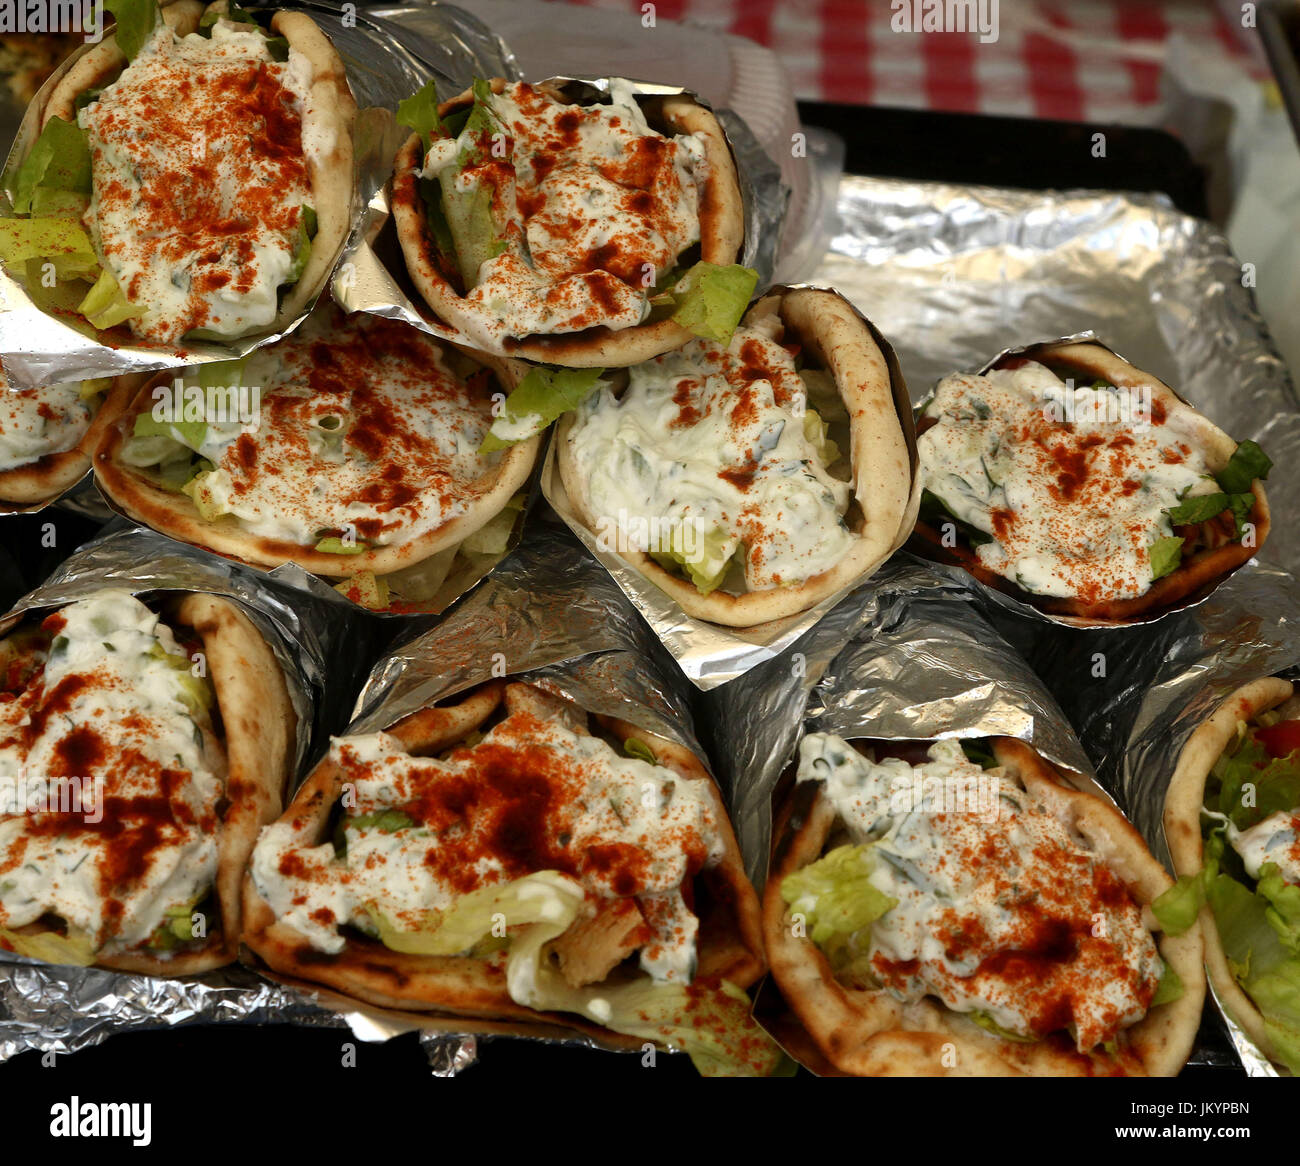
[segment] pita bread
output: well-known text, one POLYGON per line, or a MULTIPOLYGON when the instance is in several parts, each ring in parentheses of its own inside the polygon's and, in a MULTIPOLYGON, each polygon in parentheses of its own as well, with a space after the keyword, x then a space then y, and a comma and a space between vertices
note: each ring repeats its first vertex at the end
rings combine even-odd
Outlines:
MULTIPOLYGON (((169 956, 127 952, 98 957, 95 965, 117 971, 172 976, 196 974, 231 964, 236 959, 242 925, 241 878, 261 826, 278 816, 294 763, 297 720, 279 663, 259 631, 233 601, 203 593, 188 593, 174 603, 165 621, 172 627, 189 627, 199 635, 216 698, 214 725, 218 725, 226 763, 225 787, 228 803, 218 837, 218 864, 215 888, 220 918, 210 928, 206 947, 169 956)), ((32 933, 41 929, 34 925, 21 930, 32 933)))
MULTIPOLYGON (((724 132, 713 113, 684 95, 647 98, 642 106, 650 125, 666 135, 695 134, 702 138, 708 167, 699 206, 701 260, 724 266, 738 261, 744 238, 744 212, 735 164, 724 132)), ((418 181, 424 158, 420 136, 413 133, 396 156, 393 184, 393 213, 409 276, 438 320, 463 332, 472 316, 461 296, 440 270, 418 181)), ((538 334, 506 341, 506 354, 537 362, 575 368, 628 366, 682 346, 693 338, 690 332, 669 319, 616 330, 601 326, 571 333, 538 334)), ((438 106, 442 118, 473 102, 471 89, 438 106)), ((559 100, 571 103, 558 83, 547 82, 536 87, 559 100)), ((499 78, 491 81, 494 92, 500 92, 508 83, 499 78)))
MULTIPOLYGON (((1262 547, 1272 523, 1263 484, 1257 479, 1252 485, 1256 505, 1250 517, 1255 526, 1255 547, 1224 541, 1223 531, 1215 532, 1216 518, 1197 525, 1211 544, 1184 558, 1176 570, 1158 580, 1142 596, 1091 604, 1072 598, 1049 597, 1025 592, 1008 579, 987 569, 963 539, 957 547, 945 547, 939 531, 923 522, 916 522, 914 547, 925 556, 961 566, 987 586, 1014 596, 1020 601, 1060 617, 1062 622, 1080 627, 1119 626, 1148 619, 1183 604, 1204 598, 1230 573, 1251 558, 1262 547)), ((1211 473, 1220 471, 1227 463, 1239 444, 1174 393, 1168 386, 1096 343, 1042 345, 1023 354, 1027 359, 1068 367, 1089 378, 1100 378, 1119 388, 1150 391, 1153 408, 1162 407, 1196 435, 1211 473)), ((923 419, 918 432, 925 432, 923 419)))
MULTIPOLYGON (((116 380, 100 402, 88 428, 75 445, 68 449, 49 453, 30 463, 0 472, 0 510, 38 507, 53 501, 77 484, 90 470, 94 450, 107 426, 144 378, 134 374, 116 380)), ((12 391, 5 387, 4 377, 0 375, 0 392, 12 391)))
MULTIPOLYGON (((1262 713, 1275 709, 1292 698, 1294 685, 1280 678, 1266 677, 1251 682, 1234 691, 1192 734, 1181 751, 1166 796, 1163 827, 1177 876, 1198 874, 1205 864, 1200 819, 1207 779, 1215 764, 1236 735, 1238 722, 1251 722, 1262 713)), ((1238 983, 1230 970, 1211 905, 1203 905, 1198 921, 1204 937, 1205 961, 1211 982, 1221 1004, 1230 1017, 1271 1060, 1280 1060, 1266 1029, 1264 1017, 1238 983)))
MULTIPOLYGON (((312 70, 311 101, 320 123, 320 140, 332 142, 330 149, 318 157, 306 156, 317 229, 306 267, 285 295, 273 322, 266 327, 247 331, 275 332, 293 321, 324 287, 350 229, 354 197, 353 140, 356 106, 348 85, 344 65, 335 48, 310 17, 300 12, 278 11, 272 19, 270 28, 310 62, 312 70)), ((41 127, 53 117, 75 122, 77 97, 88 89, 101 88, 113 82, 128 63, 114 36, 109 36, 78 59, 50 93, 41 116, 41 127)), ((226 0, 205 7, 196 0, 177 0, 161 9, 164 20, 180 38, 198 30, 203 14, 210 12, 224 15, 228 10, 226 0)))
MULTIPOLYGON (((906 400, 906 388, 894 385, 887 361, 868 327, 837 292, 821 289, 798 289, 773 293, 756 302, 745 316, 745 325, 775 313, 798 341, 812 365, 829 371, 849 414, 849 455, 854 504, 846 517, 855 541, 836 566, 795 585, 734 595, 721 589, 704 596, 688 579, 660 565, 648 553, 628 549, 618 553, 696 619, 734 627, 750 627, 802 612, 854 583, 864 580, 897 548, 913 525, 919 504, 919 489, 914 484, 914 457, 907 410, 897 403, 906 400)), ((561 482, 579 520, 595 534, 601 524, 588 498, 583 474, 570 439, 576 414, 568 413, 558 422, 555 440, 561 482)))
MULTIPOLYGON (((234 515, 226 514, 212 521, 202 517, 190 496, 164 488, 152 470, 131 466, 122 460, 123 449, 134 430, 136 418, 152 409, 154 387, 169 384, 175 373, 169 370, 150 379, 128 400, 118 399, 107 417, 93 454, 97 485, 114 504, 135 519, 168 536, 268 570, 290 561, 313 573, 332 578, 349 578, 368 571, 384 575, 416 564, 463 541, 495 517, 527 482, 541 443, 540 435, 506 448, 473 485, 467 510, 430 530, 347 555, 318 551, 314 545, 301 545, 252 533, 234 515)), ((524 375, 521 363, 472 352, 472 358, 490 371, 507 395, 524 375)), ((422 343, 443 344, 416 332, 422 343)), ((297 333, 277 343, 295 345, 297 333)), ((385 467, 381 462, 374 467, 377 479, 385 467)))
MULTIPOLYGON (((596 1027, 571 1014, 540 1013, 515 1003, 507 991, 503 969, 473 957, 435 957, 399 953, 361 935, 348 934, 346 947, 338 956, 319 952, 295 929, 278 920, 248 874, 244 881, 244 943, 277 975, 328 988, 377 1007, 486 1019, 557 1024, 582 1032, 596 1027)), ((704 766, 690 752, 639 727, 608 717, 590 721, 622 741, 633 735, 650 746, 659 760, 686 780, 706 783, 723 836, 725 855, 719 865, 696 876, 696 892, 708 903, 701 906, 697 977, 722 976, 739 987, 748 988, 764 971, 757 899, 744 874, 743 864, 719 794, 704 766)), ((485 724, 503 706, 541 698, 551 710, 560 699, 521 683, 492 683, 442 707, 430 707, 406 717, 388 729, 414 755, 434 755, 452 747, 485 724)), ((342 774, 327 756, 308 777, 280 820, 294 822, 302 837, 317 843, 327 838, 329 818, 342 790, 342 774)), ((638 1047, 642 1042, 600 1029, 601 1040, 625 1047, 638 1047)), ((581 732, 587 714, 568 706, 581 732)))
MULTIPOLYGON (((772 974, 794 1013, 822 1054, 840 1072, 856 1076, 976 1076, 1175 1075, 1188 1058, 1199 1024, 1205 991, 1201 938, 1195 929, 1179 937, 1159 936, 1158 952, 1180 977, 1185 990, 1179 999, 1153 1008, 1143 1020, 1126 1029, 1121 1058, 1079 1054, 1072 1042, 1049 1039, 1028 1043, 997 1038, 931 996, 906 1005, 882 990, 861 990, 840 985, 823 953, 808 939, 794 937, 780 886, 786 875, 820 858, 838 815, 818 783, 799 783, 779 814, 774 833, 777 843, 764 897, 764 932, 772 974)), ((1001 736, 990 740, 997 761, 1121 879, 1138 905, 1146 906, 1173 883, 1130 824, 1107 801, 1069 786, 1064 776, 1023 742, 1001 736)))

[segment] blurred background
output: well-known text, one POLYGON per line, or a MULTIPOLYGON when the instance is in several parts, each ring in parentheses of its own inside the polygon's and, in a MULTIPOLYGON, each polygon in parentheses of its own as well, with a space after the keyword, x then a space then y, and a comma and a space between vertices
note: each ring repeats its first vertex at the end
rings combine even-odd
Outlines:
MULTIPOLYGON (((526 78, 604 71, 683 86, 741 113, 782 169, 793 193, 780 277, 795 280, 811 274, 832 231, 836 185, 841 172, 1011 186, 1164 191, 1181 209, 1206 216, 1222 228, 1243 264, 1275 341, 1295 376, 1300 368, 1300 185, 1300 153, 1293 127, 1300 114, 1300 0, 944 0, 945 27, 934 29, 921 0, 461 0, 511 47, 526 78), (951 26, 961 10, 974 17, 964 31, 951 26), (1095 134, 1106 135, 1100 155, 1095 134)), ((15 129, 23 104, 77 37, 0 34, 0 64, 12 91, 8 109, 0 109, 0 132, 15 129)), ((430 2, 363 3, 364 10, 409 21, 430 2)))

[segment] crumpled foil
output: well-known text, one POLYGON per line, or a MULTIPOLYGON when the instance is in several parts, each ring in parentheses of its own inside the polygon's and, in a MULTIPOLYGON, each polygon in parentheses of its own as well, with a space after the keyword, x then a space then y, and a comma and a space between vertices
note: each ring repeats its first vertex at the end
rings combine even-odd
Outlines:
MULTIPOLYGON (((534 524, 519 547, 473 595, 435 626, 407 638, 376 663, 356 702, 356 716, 340 736, 384 730, 405 716, 497 677, 528 680, 593 712, 621 718, 683 745, 707 762, 692 725, 689 685, 664 655, 603 569, 584 554, 568 533, 554 522, 534 524)), ((329 991, 301 987, 324 1007, 339 1011, 357 1034, 377 1041, 415 1029, 439 1051, 434 1069, 451 1074, 475 1059, 479 1035, 518 1035, 576 1046, 608 1047, 598 1038, 548 1023, 488 1022, 367 1007, 329 991)))
MULTIPOLYGON (((945 374, 981 365, 991 353, 1031 338, 1094 331, 1135 365, 1159 378, 1233 437, 1258 441, 1276 464, 1267 486, 1271 507, 1280 516, 1300 511, 1300 409, 1292 381, 1254 304, 1242 267, 1216 226, 1174 210, 1165 196, 1082 191, 1031 191, 848 176, 840 184, 838 229, 813 279, 834 286, 874 321, 895 346, 909 385, 922 396, 945 374)), ((1300 574, 1300 528, 1278 522, 1261 551, 1260 559, 1300 574)))
MULTIPOLYGON (((24 596, 0 624, 5 632, 22 613, 64 605, 106 588, 119 587, 138 593, 181 590, 218 594, 236 601, 265 637, 282 666, 297 717, 297 770, 311 755, 311 749, 345 718, 352 678, 366 663, 367 632, 338 615, 326 619, 319 604, 268 582, 251 571, 141 528, 118 525, 72 554, 44 584, 24 596)), ((100 970, 45 965, 0 952, 0 1061, 30 1049, 70 1052, 94 1044, 123 1029, 170 1026, 196 1021, 289 1022, 332 1025, 345 1023, 300 994, 264 981, 236 965, 187 979, 168 979, 100 970)))
MULTIPOLYGON (((777 657, 863 581, 854 581, 807 610, 749 628, 729 627, 690 617, 670 595, 602 543, 597 534, 585 527, 575 512, 557 468, 557 441, 553 433, 547 449, 541 475, 541 488, 547 500, 589 551, 602 563, 643 616, 686 675, 704 692, 729 682, 758 665, 777 657)), ((870 320, 853 308, 870 332, 885 358, 912 470, 913 488, 892 549, 897 550, 910 536, 920 502, 915 433, 908 391, 892 346, 870 320)), ((810 283, 769 289, 776 293, 819 286, 810 283)))
POLYGON ((606 572, 582 551, 570 534, 553 522, 538 521, 527 531, 521 544, 477 590, 434 626, 389 648, 372 670, 357 698, 349 734, 383 730, 404 716, 504 674, 531 680, 592 712, 619 717, 687 747, 708 763, 692 726, 689 685, 664 654, 606 572))
POLYGON ((1046 758, 1079 774, 1082 787, 1095 791, 1090 763, 1061 709, 1038 677, 980 614, 971 589, 934 571, 931 565, 904 552, 896 556, 783 654, 703 698, 713 755, 734 794, 731 814, 750 877, 758 888, 765 882, 771 847, 772 793, 807 731, 824 731, 846 736, 897 740, 1004 735, 1026 740, 1046 758))
MULTIPOLYGON (((419 88, 431 74, 459 62, 461 52, 481 51, 486 62, 508 58, 508 50, 472 15, 450 4, 419 9, 419 31, 385 22, 349 3, 302 0, 276 7, 306 11, 331 39, 343 60, 358 107, 354 144, 355 200, 353 232, 340 251, 341 259, 360 243, 371 226, 369 204, 391 174, 392 160, 401 138, 393 116, 398 102, 419 88)), ((18 388, 234 359, 293 330, 311 309, 311 304, 279 332, 222 343, 188 342, 183 351, 132 345, 107 347, 35 306, 18 282, 0 270, 0 345, 5 371, 18 388)), ((38 111, 53 87, 83 53, 79 51, 56 71, 29 108, 11 150, 3 176, 4 194, 11 204, 17 167, 39 133, 38 111)), ((404 5, 391 10, 396 17, 408 10, 404 5)))
MULTIPOLYGON (((780 170, 763 148, 745 121, 732 110, 722 109, 715 111, 736 161, 746 227, 740 263, 759 271, 759 291, 771 281, 781 245, 781 233, 790 192, 781 179, 780 170)), ((458 330, 429 317, 429 309, 416 307, 401 286, 405 271, 394 277, 367 242, 352 247, 335 276, 332 292, 336 301, 348 311, 364 311, 408 322, 432 335, 465 343, 458 330)), ((438 93, 444 100, 468 88, 474 77, 504 76, 512 81, 519 78, 512 56, 498 68, 476 66, 459 72, 460 83, 444 88, 439 77, 438 93)), ((591 96, 608 93, 611 77, 555 77, 532 82, 539 85, 549 81, 576 88, 591 96)), ((713 108, 697 95, 682 88, 630 80, 634 93, 657 95, 685 94, 706 108, 713 108)), ((383 223, 391 209, 387 191, 379 190, 370 200, 369 221, 372 237, 383 223)), ((402 262, 400 250, 392 262, 402 262)))
MULTIPOLYGON (((1087 637, 1088 656, 1100 651, 1108 666, 1105 680, 1079 684, 1065 699, 1079 731, 1097 762, 1101 777, 1162 863, 1173 870, 1162 821, 1165 795, 1183 747, 1193 731, 1237 688, 1260 677, 1282 674, 1300 680, 1300 590, 1289 573, 1263 566, 1238 573, 1201 606, 1141 632, 1139 641, 1118 641, 1115 633, 1087 637)), ((1247 1071, 1253 1075, 1278 1075, 1275 1069, 1234 1022, 1223 1013, 1228 1032, 1247 1071)), ((1089 662, 1070 655, 1067 646, 1058 663, 1062 672, 1083 676, 1089 662)))
MULTIPOLYGON (((920 557, 929 559, 937 570, 957 580, 966 579, 983 594, 988 601, 1026 618, 1046 623, 1092 631, 1117 626, 1112 623, 1090 622, 1081 617, 1066 616, 1044 611, 980 580, 959 566, 932 559, 918 539, 913 548, 920 557)), ((1089 330, 1074 334, 1027 342, 1004 348, 975 369, 973 375, 984 375, 1006 357, 1020 355, 1034 348, 1067 343, 1095 343, 1123 359, 1122 355, 1104 343, 1095 332, 1089 330)), ((1241 568, 1242 564, 1218 579, 1207 589, 1194 593, 1173 607, 1148 617, 1125 620, 1125 627, 1155 623, 1176 612, 1186 610, 1202 602, 1229 577, 1241 568)), ((932 390, 917 406, 918 410, 924 407, 934 395, 932 390)))

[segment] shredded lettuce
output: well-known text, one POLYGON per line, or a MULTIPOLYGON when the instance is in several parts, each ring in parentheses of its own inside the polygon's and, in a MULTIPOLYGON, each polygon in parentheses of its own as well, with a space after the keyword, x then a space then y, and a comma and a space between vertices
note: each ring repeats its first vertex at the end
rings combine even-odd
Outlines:
POLYGON ((0 927, 0 944, 25 957, 48 963, 71 966, 88 966, 93 964, 95 956, 88 936, 70 931, 66 936, 51 932, 26 935, 0 927))
POLYGON ((1235 749, 1226 751, 1215 764, 1211 774, 1220 782, 1217 809, 1228 816, 1239 829, 1247 829, 1275 813, 1288 811, 1300 805, 1300 765, 1290 757, 1273 758, 1253 735, 1247 734, 1235 749), (1244 794, 1247 784, 1251 787, 1252 797, 1246 798, 1244 794))
POLYGON ((315 550, 325 553, 344 555, 354 555, 362 553, 368 548, 362 541, 347 542, 336 536, 329 536, 321 539, 315 544, 315 550))
POLYGON ((335 590, 360 606, 373 611, 382 611, 387 609, 390 603, 390 592, 386 579, 370 571, 363 571, 334 585, 335 590))
POLYGON ((733 563, 741 552, 738 539, 720 526, 711 526, 706 530, 695 534, 696 547, 691 551, 686 550, 685 526, 677 525, 672 528, 668 546, 649 550, 650 557, 667 569, 678 568, 702 595, 708 596, 722 584, 733 563))
POLYGON ((1230 876, 1220 873, 1208 884, 1208 899, 1213 910, 1221 942, 1234 977, 1264 1017, 1266 1029, 1281 1061, 1293 1074, 1300 1074, 1300 959, 1285 946, 1269 914, 1270 901, 1265 895, 1253 893, 1230 876))
POLYGON ((189 449, 197 452, 205 439, 207 431, 207 422, 169 422, 156 420, 150 413, 140 413, 136 418, 133 429, 133 437, 139 438, 156 437, 165 437, 180 443, 189 449))
POLYGON ((814 862, 790 874, 781 882, 780 893, 792 912, 804 915, 809 937, 825 953, 835 971, 847 970, 864 958, 869 945, 871 924, 897 905, 897 901, 870 884, 870 876, 875 860, 872 844, 840 846, 814 862))
POLYGON ((66 278, 97 277, 101 268, 89 238, 80 225, 65 217, 21 219, 0 219, 0 257, 12 271, 31 260, 54 262, 57 275, 66 278))
POLYGON ((78 306, 78 311, 98 329, 107 329, 142 314, 142 309, 130 303, 112 274, 106 269, 101 271, 98 279, 78 306))
POLYGON ((296 243, 290 269, 283 282, 284 287, 298 282, 310 261, 313 240, 317 229, 317 217, 313 208, 304 204, 301 208, 299 223, 299 235, 296 243))
POLYGON ((627 738, 623 744, 624 752, 629 756, 646 762, 653 765, 658 765, 659 763, 652 749, 644 742, 637 738, 627 738))
POLYGON ((104 0, 104 5, 115 17, 114 35, 118 46, 129 61, 133 60, 150 38, 155 28, 162 20, 159 6, 155 0, 104 0))
POLYGON ((506 981, 512 999, 528 1008, 579 1014, 611 1030, 686 1051, 703 1076, 767 1075, 781 1064, 781 1052, 752 1020, 748 995, 727 981, 703 981, 690 985, 656 984, 646 976, 578 988, 571 988, 546 954, 546 946, 575 923, 586 897, 580 884, 557 871, 541 871, 501 885, 485 887, 463 896, 444 912, 429 912, 421 928, 401 931, 375 906, 366 910, 382 942, 394 950, 422 955, 445 956, 483 951, 485 942, 506 938, 492 932, 503 919, 509 929, 508 944, 494 943, 493 948, 507 946, 506 981))
POLYGON ((840 453, 837 443, 828 437, 829 426, 810 404, 805 411, 802 425, 804 436, 812 446, 822 466, 827 468, 839 459, 840 453))
POLYGON ((507 397, 501 413, 493 422, 479 449, 480 454, 491 453, 539 434, 558 417, 581 404, 598 386, 598 382, 604 373, 603 369, 569 369, 538 366, 531 370, 507 397))
POLYGON ((201 518, 206 521, 214 521, 221 517, 225 512, 212 494, 210 484, 213 472, 201 472, 184 484, 181 491, 192 500, 201 518))
POLYGON ((1003 1028, 996 1023, 989 1014, 979 1011, 973 1011, 966 1014, 969 1019, 978 1026, 998 1038, 1019 1043, 1036 1043, 1037 1037, 1019 1034, 1003 1028))
POLYGON ((697 263, 658 301, 673 304, 672 319, 695 335, 727 346, 757 286, 758 275, 756 271, 737 264, 722 266, 702 261, 697 263))
POLYGON ((505 553, 524 501, 523 493, 512 496, 503 508, 478 530, 464 539, 458 548, 467 555, 499 555, 505 553))

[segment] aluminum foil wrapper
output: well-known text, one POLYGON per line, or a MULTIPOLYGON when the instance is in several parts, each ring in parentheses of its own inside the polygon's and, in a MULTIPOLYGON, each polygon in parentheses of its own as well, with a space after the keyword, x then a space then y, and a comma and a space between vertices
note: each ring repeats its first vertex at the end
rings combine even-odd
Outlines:
MULTIPOLYGON (((959 566, 931 559, 918 539, 914 547, 918 554, 930 560, 938 571, 956 580, 966 579, 979 590, 987 601, 1025 618, 1059 626, 1091 631, 1117 628, 1114 623, 1092 622, 1079 617, 1065 616, 1044 611, 1005 592, 986 584, 959 566)), ((1125 359, 1122 355, 1104 343, 1096 333, 1090 330, 1069 335, 1034 341, 1002 349, 975 369, 973 375, 984 375, 1006 357, 1019 356, 1033 349, 1047 345, 1092 342, 1125 359)), ((1179 611, 1184 611, 1201 603, 1221 585, 1225 579, 1240 570, 1240 566, 1220 578, 1207 589, 1203 589, 1173 607, 1148 617, 1129 620, 1122 626, 1133 627, 1155 623, 1179 611)), ((924 407, 934 395, 931 391, 917 406, 918 410, 924 407)))
POLYGON ((531 680, 595 713, 619 717, 687 747, 708 764, 693 727, 690 688, 605 571, 585 554, 569 533, 554 522, 538 521, 529 528, 521 544, 477 590, 434 626, 390 647, 375 667, 358 695, 349 734, 380 731, 407 715, 504 674, 531 680))
MULTIPOLYGON (((1271 507, 1279 515, 1300 512, 1300 414, 1294 386, 1256 308, 1242 265, 1214 225, 1176 211, 1164 196, 1082 191, 1029 191, 849 176, 841 181, 837 209, 840 222, 814 280, 834 286, 868 315, 893 342, 909 384, 922 392, 954 370, 979 366, 990 353, 1033 336, 1055 336, 1094 330, 1138 367, 1160 378, 1235 439, 1256 439, 1276 463, 1267 485, 1271 507)), ((1261 551, 1260 560, 1300 574, 1300 529, 1278 523, 1261 551)))
MULTIPOLYGON (((180 590, 218 594, 234 600, 262 632, 281 663, 297 717, 297 761, 300 768, 316 742, 345 719, 354 679, 367 662, 368 634, 338 617, 323 619, 320 607, 228 562, 140 528, 118 526, 73 553, 44 584, 27 594, 0 623, 5 632, 23 613, 64 605, 111 586, 139 593, 180 590)), ((163 1027, 198 1022, 292 1023, 342 1025, 348 1019, 321 1009, 299 993, 263 981, 238 965, 182 980, 40 964, 9 953, 0 953, 0 1061, 30 1049, 69 1052, 97 1043, 125 1028, 163 1027)), ((431 1048, 443 1062, 454 1060, 442 1047, 431 1048)))
MULTIPOLYGON (((1300 680, 1300 593, 1291 575, 1278 569, 1261 567, 1238 573, 1201 606, 1142 631, 1140 643, 1088 636, 1089 653, 1100 651, 1108 664, 1106 680, 1077 686, 1071 709, 1082 739, 1089 744, 1102 779, 1148 843, 1157 858, 1173 870, 1162 821, 1166 790, 1187 739, 1227 696, 1246 683, 1265 676, 1282 674, 1300 680)), ((1275 1069, 1234 1022, 1220 1009, 1229 1035, 1247 1071, 1253 1075, 1278 1075, 1275 1069)), ((1077 674, 1086 662, 1063 656, 1060 670, 1077 674)))
POLYGON ((725 781, 733 790, 733 821, 751 879, 761 888, 766 879, 771 847, 772 796, 779 779, 796 755, 798 743, 808 731, 897 740, 1007 735, 1027 741, 1046 758, 1079 774, 1081 787, 1096 791, 1089 760, 1056 701, 1015 650, 980 615, 971 589, 934 571, 930 564, 901 552, 783 654, 704 698, 712 750, 725 781))
MULTIPOLYGON (((354 142, 355 199, 352 235, 339 254, 346 255, 371 229, 369 204, 391 174, 392 160, 401 137, 393 118, 397 102, 420 87, 433 71, 456 60, 461 49, 480 49, 489 61, 509 54, 475 17, 451 5, 421 8, 420 30, 403 29, 347 4, 311 0, 275 6, 307 12, 329 36, 343 60, 358 108, 354 142)), ((192 342, 180 348, 105 345, 36 307, 17 281, 0 269, 0 350, 7 375, 20 387, 229 360, 274 341, 298 325, 311 306, 280 331, 229 342, 192 342)), ((57 70, 29 107, 9 154, 2 180, 6 207, 11 206, 17 167, 39 133, 38 114, 53 87, 84 53, 80 50, 57 70)), ((405 5, 390 10, 398 17, 407 10, 405 5)))
MULTIPOLYGON (((355 718, 343 733, 360 734, 384 730, 403 717, 502 675, 533 682, 594 712, 619 717, 685 746, 708 764, 694 731, 689 703, 690 687, 661 651, 607 575, 557 523, 532 526, 520 546, 483 585, 437 625, 407 638, 377 662, 357 699, 355 718)), ((385 1039, 414 1029, 437 1044, 450 1072, 475 1058, 478 1036, 523 1036, 567 1044, 606 1048, 599 1038, 549 1023, 493 1022, 370 1007, 315 985, 293 982, 311 1000, 346 1017, 354 1032, 366 1031, 368 1039, 385 1039)))
MULTIPOLYGON (((607 546, 605 541, 584 525, 575 512, 558 472, 556 440, 553 434, 546 453, 541 476, 542 489, 548 501, 589 551, 602 563, 650 625, 686 675, 704 692, 727 683, 765 662, 773 660, 833 609, 861 580, 854 581, 806 611, 749 628, 728 627, 699 620, 687 614, 674 599, 607 546)), ((892 346, 872 323, 854 308, 881 350, 889 370, 897 411, 908 448, 913 477, 912 493, 892 550, 897 550, 906 541, 914 525, 920 500, 915 439, 908 390, 892 346)), ((818 286, 804 284, 770 289, 775 293, 818 286)))
MULTIPOLYGON (((782 182, 780 171, 743 119, 732 110, 722 109, 715 111, 736 160, 745 218, 745 238, 739 262, 758 271, 760 291, 768 285, 775 269, 790 191, 782 182)), ((429 308, 416 306, 402 288, 407 282, 404 269, 395 277, 369 245, 353 247, 336 274, 332 290, 335 300, 348 311, 363 311, 406 321, 437 337, 468 343, 454 328, 429 318, 429 308)), ((474 77, 503 76, 510 80, 520 79, 512 58, 461 70, 455 82, 444 89, 439 77, 438 92, 445 98, 467 90, 474 77)), ((611 78, 551 77, 534 84, 555 83, 577 88, 590 96, 608 94, 611 78)), ((686 95, 710 110, 709 102, 682 88, 629 80, 635 93, 650 95, 686 95)), ((379 191, 371 200, 369 210, 371 236, 381 227, 391 208, 386 191, 379 191)), ((389 262, 403 264, 399 249, 389 262)), ((422 81, 407 91, 407 96, 423 85, 422 81)))

